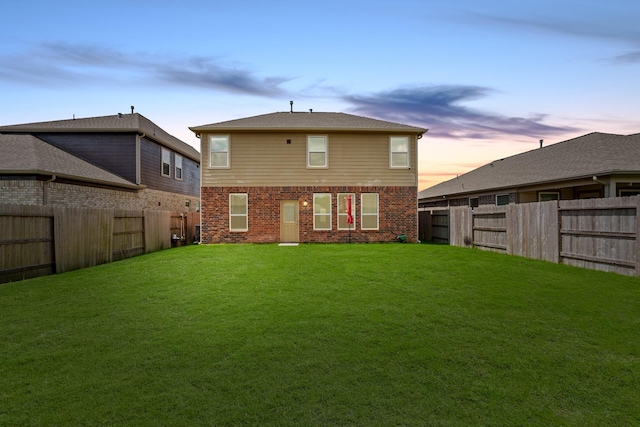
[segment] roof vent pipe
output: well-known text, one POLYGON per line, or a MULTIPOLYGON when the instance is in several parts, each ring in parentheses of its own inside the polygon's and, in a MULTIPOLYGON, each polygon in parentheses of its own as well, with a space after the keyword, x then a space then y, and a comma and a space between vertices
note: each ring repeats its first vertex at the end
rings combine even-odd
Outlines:
POLYGON ((290 113, 293 113, 293 102, 291 99, 290 104, 290 113))
POLYGON ((540 142, 540 148, 544 147, 543 146, 543 139, 540 139, 539 144, 540 142))
POLYGON ((134 114, 134 107, 132 104, 131 109, 131 114, 134 114))
POLYGON ((309 109, 309 113, 312 113, 314 111, 311 109, 309 109))

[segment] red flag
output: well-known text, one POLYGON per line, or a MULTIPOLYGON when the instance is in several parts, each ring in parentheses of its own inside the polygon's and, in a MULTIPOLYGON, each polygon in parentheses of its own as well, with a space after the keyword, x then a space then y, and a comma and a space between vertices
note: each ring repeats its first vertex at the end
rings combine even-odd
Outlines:
POLYGON ((353 224, 354 220, 352 214, 352 199, 351 195, 347 195, 347 223, 349 224, 353 224))

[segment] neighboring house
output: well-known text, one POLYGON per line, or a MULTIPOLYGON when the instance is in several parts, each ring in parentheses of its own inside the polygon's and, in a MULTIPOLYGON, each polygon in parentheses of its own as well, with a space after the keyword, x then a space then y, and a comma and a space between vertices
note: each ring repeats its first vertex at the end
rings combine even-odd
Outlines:
POLYGON ((640 194, 640 134, 622 135, 599 133, 592 133, 495 161, 455 178, 419 192, 419 208, 458 206, 500 205, 543 201, 630 196, 640 194))
POLYGON ((310 112, 280 112, 189 128, 201 138, 202 166, 202 187, 201 238, 203 243, 234 242, 366 242, 393 241, 403 234, 412 242, 417 241, 417 142, 427 129, 341 113, 310 112), (348 220, 348 199, 351 203, 352 224, 348 220))
POLYGON ((0 203, 67 206, 76 207, 129 209, 156 209, 186 212, 198 210, 200 186, 200 155, 196 149, 169 134, 139 113, 14 125, 0 127, 0 203))

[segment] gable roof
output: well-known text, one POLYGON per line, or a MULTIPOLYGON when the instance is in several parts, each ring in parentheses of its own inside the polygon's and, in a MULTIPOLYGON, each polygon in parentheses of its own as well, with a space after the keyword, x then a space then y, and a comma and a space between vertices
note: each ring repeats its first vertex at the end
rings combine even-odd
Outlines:
POLYGON ((262 115, 216 123, 205 125, 190 127, 192 131, 197 133, 205 131, 281 131, 286 130, 315 131, 350 131, 387 132, 399 132, 421 134, 426 133, 427 129, 391 122, 343 113, 323 112, 277 112, 262 115))
POLYGON ((140 189, 146 187, 137 185, 55 147, 32 135, 0 135, 0 170, 3 174, 22 175, 28 174, 51 175, 58 177, 106 185, 122 187, 132 189, 140 189))
POLYGON ((588 178, 597 175, 617 173, 640 173, 640 134, 626 136, 602 133, 591 133, 586 135, 495 161, 452 179, 419 192, 419 199, 456 195, 521 186, 541 184, 573 179, 588 178))
POLYGON ((177 138, 169 134, 150 120, 138 113, 131 114, 121 114, 87 118, 72 119, 3 126, 0 126, 0 133, 29 133, 62 132, 105 133, 125 132, 129 133, 134 132, 142 134, 200 163, 200 154, 196 149, 177 138))

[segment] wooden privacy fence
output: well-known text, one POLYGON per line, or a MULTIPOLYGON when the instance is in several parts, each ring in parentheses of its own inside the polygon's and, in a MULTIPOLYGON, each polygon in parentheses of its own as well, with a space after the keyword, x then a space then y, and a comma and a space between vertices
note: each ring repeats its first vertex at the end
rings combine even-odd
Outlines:
POLYGON ((468 207, 452 207, 446 211, 449 215, 450 244, 456 246, 468 246, 536 259, 628 275, 640 275, 640 197, 633 197, 556 201, 498 206, 482 206, 472 209, 468 207))
POLYGON ((166 211, 131 211, 108 209, 88 209, 34 206, 30 205, 0 205, 0 283, 64 272, 110 262, 195 241, 196 228, 199 224, 199 213, 192 212, 184 214, 166 211), (171 239, 175 233, 177 238, 171 239))
POLYGON ((428 241, 440 243, 449 243, 449 210, 438 210, 434 211, 419 211, 419 241, 428 241))

